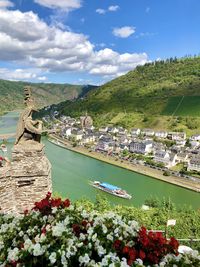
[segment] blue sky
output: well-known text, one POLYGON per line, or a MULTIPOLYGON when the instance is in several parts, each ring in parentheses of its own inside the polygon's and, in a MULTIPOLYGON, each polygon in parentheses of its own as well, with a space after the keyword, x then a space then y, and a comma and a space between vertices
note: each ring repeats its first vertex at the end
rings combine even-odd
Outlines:
POLYGON ((83 84, 102 84, 133 69, 138 65, 151 61, 173 57, 181 57, 200 53, 200 0, 194 0, 68 0, 0 0, 0 79, 19 80, 38 82, 49 82, 83 84))

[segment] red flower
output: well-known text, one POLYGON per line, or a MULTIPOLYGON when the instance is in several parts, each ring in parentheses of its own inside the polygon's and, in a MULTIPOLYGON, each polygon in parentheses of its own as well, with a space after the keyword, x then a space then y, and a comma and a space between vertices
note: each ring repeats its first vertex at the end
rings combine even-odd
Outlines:
POLYGON ((70 200, 68 199, 64 200, 63 203, 64 207, 69 207, 70 205, 70 200))
POLYGON ((77 224, 73 224, 72 227, 73 231, 75 235, 75 236, 79 237, 81 232, 80 226, 77 224))
POLYGON ((11 265, 15 267, 17 266, 17 261, 11 261, 11 265))
POLYGON ((179 245, 179 242, 173 237, 171 237, 169 243, 170 246, 175 250, 177 250, 179 245))
POLYGON ((146 256, 145 252, 143 250, 139 250, 139 258, 143 260, 144 260, 144 259, 146 256))
POLYGON ((118 251, 121 250, 122 242, 121 240, 115 240, 113 245, 114 249, 118 251))
POLYGON ((136 260, 136 252, 135 248, 129 248, 129 253, 128 254, 130 259, 134 261, 136 260))
POLYGON ((45 235, 46 233, 46 227, 44 227, 41 229, 41 233, 45 235))
POLYGON ((124 246, 123 251, 122 249, 122 253, 127 254, 129 253, 129 247, 128 246, 124 246))
POLYGON ((164 256, 169 253, 173 253, 176 254, 177 252, 178 246, 178 242, 175 238, 171 238, 169 242, 165 237, 164 238, 161 232, 151 232, 153 231, 147 232, 144 227, 142 227, 139 232, 139 233, 136 245, 137 253, 137 257, 138 257, 143 260, 144 264, 151 264, 149 265, 157 264, 163 257, 164 256))
POLYGON ((48 192, 46 196, 46 198, 50 199, 51 195, 52 195, 51 192, 48 192))
POLYGON ((51 206, 54 207, 59 207, 60 206, 62 202, 61 198, 56 198, 58 199, 52 199, 51 202, 51 206))
POLYGON ((83 220, 81 223, 82 226, 86 228, 86 227, 88 223, 86 220, 83 220))

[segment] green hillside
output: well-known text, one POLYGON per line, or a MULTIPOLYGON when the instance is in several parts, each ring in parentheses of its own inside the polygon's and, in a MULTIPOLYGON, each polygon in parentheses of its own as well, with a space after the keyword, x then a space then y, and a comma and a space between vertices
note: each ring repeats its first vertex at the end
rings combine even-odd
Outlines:
POLYGON ((172 59, 157 62, 149 63, 143 66, 139 66, 134 70, 90 92, 84 100, 80 100, 73 102, 68 101, 61 104, 58 107, 63 113, 77 116, 86 111, 93 116, 97 125, 105 123, 120 124, 128 127, 149 127, 162 129, 189 130, 195 130, 189 128, 195 128, 187 125, 189 121, 195 121, 196 126, 200 125, 200 61, 200 57, 193 57, 195 58, 172 59), (182 98, 182 103, 179 102, 182 98), (191 117, 189 120, 187 116, 191 117))
POLYGON ((93 88, 93 86, 69 85, 71 84, 53 84, 35 83, 17 82, 4 80, 0 80, 0 96, 1 101, 0 108, 0 113, 11 110, 16 109, 23 107, 23 89, 25 85, 30 85, 32 88, 32 93, 36 101, 38 107, 46 106, 54 103, 58 103, 64 100, 70 100, 82 96, 93 88))
POLYGON ((182 116, 200 116, 200 96, 196 95, 194 96, 184 96, 170 97, 166 106, 162 113, 163 115, 182 116))

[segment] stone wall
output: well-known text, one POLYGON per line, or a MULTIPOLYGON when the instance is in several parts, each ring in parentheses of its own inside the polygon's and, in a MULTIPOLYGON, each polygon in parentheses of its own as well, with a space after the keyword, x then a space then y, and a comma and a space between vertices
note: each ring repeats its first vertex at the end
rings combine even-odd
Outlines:
POLYGON ((30 141, 25 145, 14 145, 12 153, 12 161, 10 166, 7 170, 6 174, 7 175, 3 174, 3 170, 0 170, 0 207, 3 212, 7 212, 11 211, 19 213, 23 212, 26 209, 31 209, 36 201, 38 201, 45 197, 47 192, 52 191, 51 170, 51 165, 45 154, 43 144, 30 141))
POLYGON ((10 168, 6 167, 1 167, 0 170, 0 212, 5 212, 3 211, 10 212, 15 210, 14 204, 13 185, 12 181, 11 176, 10 168))

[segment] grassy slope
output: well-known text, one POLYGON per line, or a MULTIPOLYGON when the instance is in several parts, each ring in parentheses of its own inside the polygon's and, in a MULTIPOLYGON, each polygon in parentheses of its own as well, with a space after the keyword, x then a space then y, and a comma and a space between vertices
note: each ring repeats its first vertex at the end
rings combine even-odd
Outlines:
POLYGON ((0 113, 11 110, 16 109, 23 107, 23 89, 25 85, 31 85, 32 89, 32 93, 37 103, 38 107, 46 106, 54 103, 58 103, 62 101, 76 98, 85 91, 85 87, 80 85, 60 84, 49 84, 37 83, 39 84, 33 83, 15 82, 3 80, 0 80, 0 92, 1 98, 0 113))
MULTIPOLYGON (((164 62, 158 62, 139 67, 125 75, 114 80, 89 93, 86 99, 77 101, 72 103, 70 102, 63 103, 59 106, 63 113, 77 116, 87 110, 94 118, 97 125, 110 122, 114 124, 121 124, 127 127, 149 127, 163 129, 185 130, 190 131, 195 129, 188 129, 193 127, 188 127, 186 117, 177 120, 176 116, 199 116, 200 114, 198 110, 200 99, 193 96, 200 96, 200 57, 175 60, 168 60, 164 62), (184 101, 177 111, 177 114, 173 114, 183 95, 184 101)), ((196 122, 200 125, 199 118, 195 118, 196 122)))

